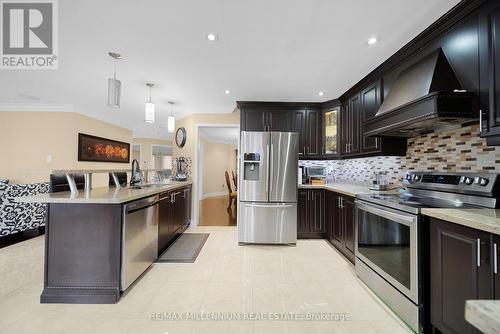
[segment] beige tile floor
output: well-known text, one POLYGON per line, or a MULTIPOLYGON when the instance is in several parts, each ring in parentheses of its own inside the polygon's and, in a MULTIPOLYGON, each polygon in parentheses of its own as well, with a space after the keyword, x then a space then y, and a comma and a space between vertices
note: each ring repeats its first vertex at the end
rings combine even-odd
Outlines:
POLYGON ((197 227, 189 232, 207 232, 211 234, 195 264, 155 264, 116 305, 81 305, 39 304, 39 296, 42 288, 43 264, 43 237, 32 239, 0 250, 0 333, 189 333, 360 333, 364 334, 381 333, 410 333, 393 314, 374 297, 356 277, 352 267, 324 240, 299 240, 296 247, 283 246, 237 246, 236 227, 197 227), (256 312, 260 314, 288 312, 303 315, 310 313, 348 313, 351 319, 344 321, 243 321, 184 320, 180 321, 150 320, 151 313, 184 312, 256 312))

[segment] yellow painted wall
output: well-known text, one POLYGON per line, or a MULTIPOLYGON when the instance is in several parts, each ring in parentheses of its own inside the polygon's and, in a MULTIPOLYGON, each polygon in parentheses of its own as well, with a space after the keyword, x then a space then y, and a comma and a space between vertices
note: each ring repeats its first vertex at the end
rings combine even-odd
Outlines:
MULTIPOLYGON (((84 133, 131 143, 133 138, 132 131, 121 127, 73 112, 0 112, 0 149, 2 156, 0 163, 0 178, 10 179, 12 183, 23 183, 48 181, 50 172, 56 169, 75 169, 79 168, 86 169, 120 169, 129 168, 130 164, 118 163, 86 162, 77 162, 78 132, 84 133), (46 161, 50 154, 52 161, 46 161)), ((103 174, 96 174, 93 179, 93 186, 100 186, 107 185, 108 176, 103 174)))

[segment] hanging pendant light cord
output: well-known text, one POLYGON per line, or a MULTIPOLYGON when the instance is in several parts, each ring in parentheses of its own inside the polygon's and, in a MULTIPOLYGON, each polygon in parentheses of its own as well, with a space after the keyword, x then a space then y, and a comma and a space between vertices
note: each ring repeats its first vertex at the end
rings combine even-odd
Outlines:
POLYGON ((114 78, 116 81, 116 59, 114 59, 114 78))

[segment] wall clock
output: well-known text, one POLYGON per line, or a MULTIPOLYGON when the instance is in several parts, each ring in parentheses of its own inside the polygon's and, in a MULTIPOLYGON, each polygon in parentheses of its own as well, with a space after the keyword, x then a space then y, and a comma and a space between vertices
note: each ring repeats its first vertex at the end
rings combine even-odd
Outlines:
POLYGON ((177 129, 175 136, 176 145, 180 148, 184 147, 184 146, 186 142, 186 131, 184 127, 181 127, 177 129))

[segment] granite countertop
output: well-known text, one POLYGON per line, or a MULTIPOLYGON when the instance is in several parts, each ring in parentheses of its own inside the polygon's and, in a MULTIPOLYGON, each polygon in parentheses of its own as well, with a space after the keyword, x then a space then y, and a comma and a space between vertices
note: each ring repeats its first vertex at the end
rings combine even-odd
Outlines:
POLYGON ((166 191, 174 190, 192 184, 191 181, 180 182, 174 181, 172 183, 168 184, 155 185, 151 187, 147 187, 140 189, 134 189, 127 187, 118 188, 110 187, 112 188, 105 187, 92 189, 88 192, 81 190, 75 195, 72 195, 71 192, 61 192, 19 197, 15 199, 16 202, 33 203, 55 203, 78 204, 119 204, 150 196, 166 191))
POLYGON ((324 189, 332 191, 346 195, 354 197, 359 194, 368 193, 395 193, 399 192, 399 188, 392 189, 385 191, 375 191, 369 189, 370 185, 368 183, 352 182, 343 181, 335 182, 323 185, 315 185, 305 184, 299 185, 299 189, 324 189))
POLYGON ((466 300, 465 315, 465 319, 475 327, 482 332, 486 334, 500 333, 500 300, 466 300))
POLYGON ((468 209, 452 209, 430 208, 423 208, 421 212, 425 215, 465 226, 500 235, 500 209, 488 209, 484 208, 468 209))

